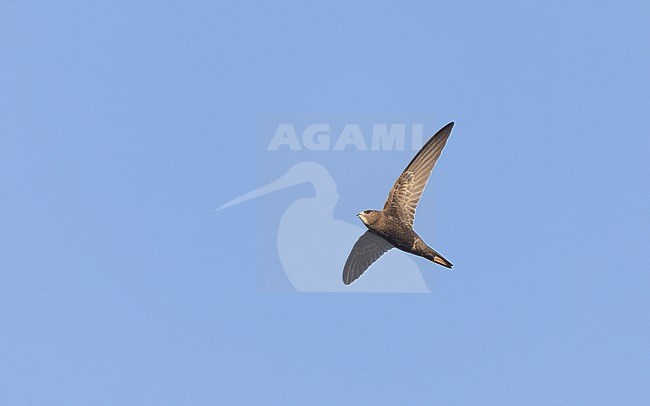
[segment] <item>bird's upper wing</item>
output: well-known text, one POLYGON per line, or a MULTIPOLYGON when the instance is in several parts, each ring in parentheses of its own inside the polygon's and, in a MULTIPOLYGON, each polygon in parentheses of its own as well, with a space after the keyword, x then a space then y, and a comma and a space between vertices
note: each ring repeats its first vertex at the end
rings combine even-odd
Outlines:
POLYGON ((368 230, 362 235, 354 245, 345 264, 342 277, 345 284, 348 285, 361 276, 369 266, 387 251, 394 247, 393 245, 383 238, 368 230))
POLYGON ((401 220, 412 227, 417 205, 426 186, 430 175, 445 145, 453 127, 454 123, 452 122, 445 126, 440 130, 430 139, 426 143, 415 156, 393 185, 383 209, 387 213, 401 220))

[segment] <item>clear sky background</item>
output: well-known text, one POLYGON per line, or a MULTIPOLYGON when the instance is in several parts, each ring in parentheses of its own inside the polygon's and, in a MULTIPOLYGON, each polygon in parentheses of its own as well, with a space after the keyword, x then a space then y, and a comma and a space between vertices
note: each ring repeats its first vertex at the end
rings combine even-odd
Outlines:
MULTIPOLYGON (((646 404, 650 403, 650 41, 649 2, 460 1, 379 3, 321 2, 2 2, 0 10, 0 405, 308 404, 646 404), (454 271, 424 266, 431 295, 371 295, 264 293, 256 290, 256 263, 249 251, 255 228, 255 201, 216 213, 217 206, 260 185, 255 173, 256 117, 272 113, 300 114, 429 113, 440 126, 451 120, 458 122, 435 174, 435 191, 425 193, 430 210, 418 212, 418 222, 434 224, 435 232, 421 231, 455 264, 454 271)), ((354 214, 377 201, 360 194, 342 196, 335 215, 354 223, 354 214)), ((405 155, 393 161, 372 190, 383 197, 405 155)))

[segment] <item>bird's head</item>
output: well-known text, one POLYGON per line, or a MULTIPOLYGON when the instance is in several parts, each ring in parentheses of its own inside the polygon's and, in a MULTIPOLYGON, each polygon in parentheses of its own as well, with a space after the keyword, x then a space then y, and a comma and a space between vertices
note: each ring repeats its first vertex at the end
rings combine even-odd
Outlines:
POLYGON ((375 210, 365 210, 361 212, 357 214, 357 215, 366 226, 370 225, 378 221, 382 212, 375 210))

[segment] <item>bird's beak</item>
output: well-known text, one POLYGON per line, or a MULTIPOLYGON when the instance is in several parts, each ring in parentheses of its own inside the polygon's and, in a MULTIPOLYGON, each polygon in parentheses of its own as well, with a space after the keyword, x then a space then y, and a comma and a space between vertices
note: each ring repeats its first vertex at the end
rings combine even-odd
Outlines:
POLYGON ((218 211, 229 207, 234 206, 249 200, 254 199, 259 197, 294 185, 300 183, 290 176, 290 170, 278 179, 255 190, 247 193, 233 200, 224 204, 214 211, 218 211))

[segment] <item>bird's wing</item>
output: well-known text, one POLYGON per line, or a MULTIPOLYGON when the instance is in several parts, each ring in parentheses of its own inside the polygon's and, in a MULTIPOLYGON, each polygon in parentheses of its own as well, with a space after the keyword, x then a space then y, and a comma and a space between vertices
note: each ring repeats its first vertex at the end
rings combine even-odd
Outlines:
POLYGON ((342 277, 345 284, 348 285, 361 276, 369 266, 373 263, 382 255, 394 246, 383 238, 368 230, 362 235, 354 245, 345 264, 342 277))
POLYGON ((426 186, 430 175, 445 145, 453 127, 454 123, 452 122, 445 126, 440 130, 422 147, 396 181, 391 190, 384 206, 383 211, 401 220, 412 227, 417 205, 426 186))

